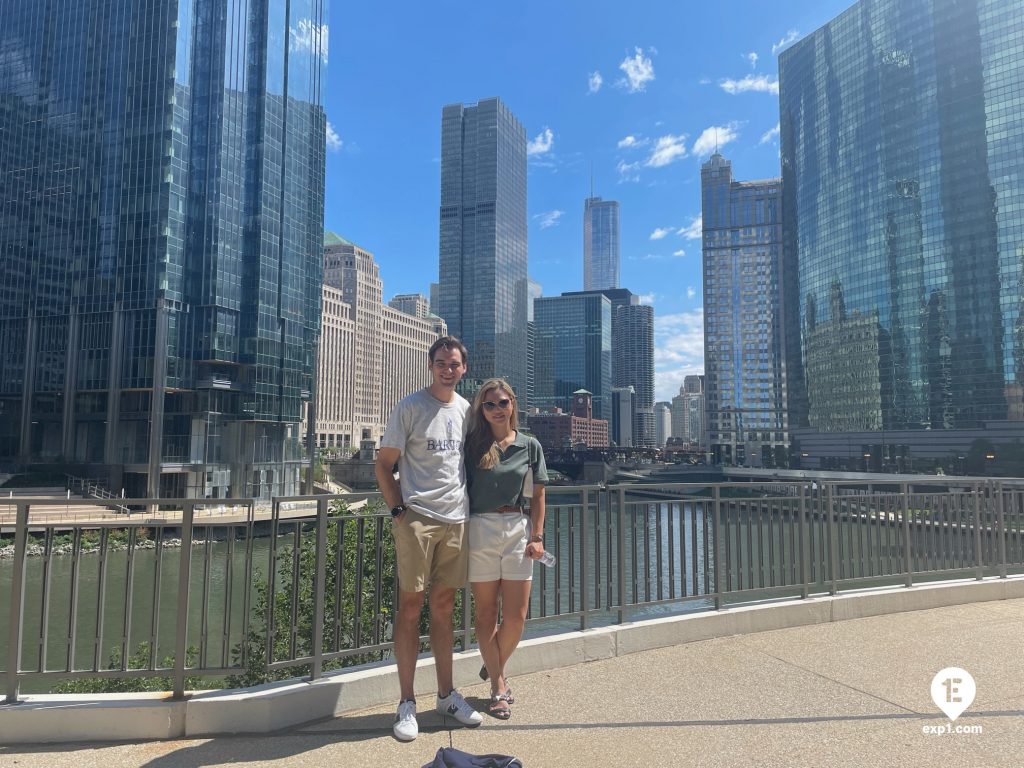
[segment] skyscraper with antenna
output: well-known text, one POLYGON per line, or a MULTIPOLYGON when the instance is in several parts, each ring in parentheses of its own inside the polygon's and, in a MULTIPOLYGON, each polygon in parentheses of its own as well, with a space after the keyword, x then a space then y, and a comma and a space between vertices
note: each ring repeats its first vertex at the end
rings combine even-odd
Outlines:
POLYGON ((584 218, 584 290, 601 290, 619 287, 620 244, 619 233, 619 201, 606 200, 593 196, 593 174, 591 180, 591 196, 585 199, 584 218))

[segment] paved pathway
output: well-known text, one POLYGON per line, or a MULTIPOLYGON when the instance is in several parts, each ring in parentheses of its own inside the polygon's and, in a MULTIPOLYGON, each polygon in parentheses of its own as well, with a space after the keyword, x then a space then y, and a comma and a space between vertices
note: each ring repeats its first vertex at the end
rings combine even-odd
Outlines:
MULTIPOLYGON (((232 765, 368 768, 425 765, 439 747, 450 744, 473 753, 495 752, 518 755, 526 768, 591 768, 595 766, 814 766, 918 766, 932 768, 1021 766, 1024 762, 1024 599, 967 605, 711 640, 514 678, 516 701, 510 722, 488 719, 476 730, 448 730, 437 714, 421 715, 421 736, 405 745, 390 737, 392 707, 384 707, 268 735, 142 743, 0 747, 0 765, 22 768, 145 766, 156 768, 232 765), (936 671, 949 665, 965 668, 977 681, 977 699, 953 726, 980 728, 980 733, 923 734, 922 729, 949 724, 930 699, 930 683, 936 671)), ((471 702, 483 707, 486 684, 463 690, 471 702)), ((433 703, 424 697, 421 710, 433 703)))

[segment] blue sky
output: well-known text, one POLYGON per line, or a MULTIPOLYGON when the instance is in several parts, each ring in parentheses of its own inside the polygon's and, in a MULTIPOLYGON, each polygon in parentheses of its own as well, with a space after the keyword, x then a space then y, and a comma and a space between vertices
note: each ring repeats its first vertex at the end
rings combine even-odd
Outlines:
POLYGON ((713 151, 716 129, 721 153, 732 161, 735 178, 746 180, 779 176, 777 53, 842 12, 851 0, 702 3, 683 1, 613 3, 602 0, 528 0, 514 4, 444 0, 398 3, 351 3, 331 1, 326 106, 329 123, 325 226, 372 252, 381 269, 385 301, 397 293, 428 292, 430 282, 437 281, 440 129, 442 105, 499 96, 524 125, 531 144, 528 182, 529 272, 548 296, 582 288, 582 212, 593 174, 594 194, 621 202, 621 284, 655 305, 656 399, 667 400, 677 393, 684 374, 703 372, 699 165, 713 151))

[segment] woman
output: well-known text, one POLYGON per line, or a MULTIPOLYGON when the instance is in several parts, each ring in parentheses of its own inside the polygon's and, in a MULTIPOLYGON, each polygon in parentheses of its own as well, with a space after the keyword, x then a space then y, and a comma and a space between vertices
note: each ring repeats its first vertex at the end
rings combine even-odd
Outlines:
POLYGON ((537 440, 518 431, 518 414, 515 396, 509 384, 501 379, 490 379, 483 384, 473 403, 466 449, 467 481, 470 504, 469 530, 469 578, 476 608, 476 632, 484 665, 480 676, 491 681, 491 699, 488 710, 495 718, 508 719, 511 715, 512 694, 505 677, 505 665, 521 638, 527 614, 534 561, 544 555, 543 538, 545 507, 545 484, 548 479, 542 448, 537 440))

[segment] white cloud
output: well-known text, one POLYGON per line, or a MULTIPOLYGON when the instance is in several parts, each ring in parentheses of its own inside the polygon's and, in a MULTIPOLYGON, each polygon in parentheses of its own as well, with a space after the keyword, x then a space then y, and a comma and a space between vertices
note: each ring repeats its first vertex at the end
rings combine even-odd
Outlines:
POLYGON ((330 151, 337 151, 341 149, 343 145, 343 141, 332 124, 328 121, 326 125, 326 148, 330 151))
POLYGON ((749 74, 740 80, 726 78, 719 82, 720 87, 726 92, 733 95, 751 91, 779 94, 779 85, 777 77, 773 77, 766 75, 755 75, 749 74))
POLYGON ((634 93, 644 91, 647 83, 655 79, 652 60, 644 55, 642 49, 637 46, 634 57, 627 57, 620 63, 619 68, 625 73, 626 78, 620 81, 620 85, 625 86, 629 92, 634 93))
POLYGON ((533 155, 544 154, 551 150, 553 143, 553 133, 550 128, 545 127, 543 131, 539 134, 531 141, 527 144, 527 155, 533 155))
POLYGON ((688 135, 682 134, 677 136, 669 134, 658 138, 652 151, 645 164, 650 167, 662 167, 686 156, 685 141, 688 135))
POLYGON ((601 88, 603 83, 603 79, 599 71, 594 71, 588 75, 588 93, 597 93, 601 88))
POLYGON ((639 303, 645 305, 653 305, 656 296, 653 292, 648 294, 642 294, 638 297, 639 299, 639 303))
POLYGON ((638 182, 640 178, 637 172, 639 166, 639 162, 627 163, 621 159, 616 166, 620 176, 619 183, 628 182, 638 182))
POLYGON ((683 257, 686 255, 684 249, 681 249, 674 251, 672 255, 675 257, 683 257))
POLYGON ((689 239, 702 239, 702 215, 694 216, 689 224, 677 230, 677 234, 681 235, 689 239))
POLYGON ((628 135, 617 143, 618 148, 630 148, 641 147, 649 144, 649 139, 643 138, 638 138, 632 135, 628 135))
POLYGON ((792 43, 797 40, 799 36, 799 32, 794 29, 790 29, 786 34, 778 43, 772 45, 771 51, 773 56, 792 43))
POLYGON ((686 290, 686 294, 687 298, 691 299, 695 297, 697 292, 694 286, 688 286, 686 290))
POLYGON ((762 135, 759 144, 763 144, 772 142, 778 139, 780 132, 780 124, 778 123, 773 127, 762 135))
POLYGON ((672 232, 673 230, 671 227, 667 228, 662 228, 658 227, 652 232, 649 237, 650 240, 658 240, 662 239, 672 232))
POLYGON ((704 372, 703 308, 685 312, 655 317, 654 327, 655 359, 656 400, 668 400, 677 395, 685 375, 700 374, 704 372))
POLYGON ((327 24, 317 25, 310 19, 299 19, 295 28, 290 29, 290 50, 295 51, 304 51, 319 56, 326 65, 328 58, 328 44, 329 30, 327 24))
POLYGON ((539 227, 543 229, 558 225, 560 218, 564 215, 564 211, 556 210, 536 214, 532 217, 538 221, 539 227))
POLYGON ((752 69, 756 68, 759 57, 756 52, 749 52, 743 56, 748 60, 750 64, 752 69))
POLYGON ((724 126, 712 126, 705 129, 694 143, 692 150, 693 154, 699 156, 706 156, 738 138, 738 123, 732 122, 724 126))
POLYGON ((706 77, 702 77, 699 81, 700 86, 701 85, 707 85, 711 84, 712 80, 710 78, 706 77))

